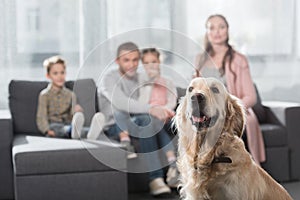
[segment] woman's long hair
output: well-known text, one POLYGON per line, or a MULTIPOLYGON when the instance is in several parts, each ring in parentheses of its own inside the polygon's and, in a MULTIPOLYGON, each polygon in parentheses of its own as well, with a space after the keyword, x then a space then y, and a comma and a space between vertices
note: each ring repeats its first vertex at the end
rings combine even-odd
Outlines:
MULTIPOLYGON (((210 56, 211 57, 215 55, 215 53, 211 44, 208 39, 207 32, 205 35, 204 48, 205 52, 203 52, 200 56, 199 63, 198 61, 197 66, 196 73, 199 74, 199 72, 209 57, 210 56)), ((226 44, 228 48, 228 49, 225 54, 222 61, 222 65, 220 71, 220 75, 223 76, 224 76, 225 72, 225 66, 227 61, 229 64, 229 70, 233 73, 234 77, 234 81, 236 78, 236 74, 232 71, 231 67, 232 59, 233 61, 234 52, 235 52, 231 45, 229 43, 229 35, 226 40, 226 44)), ((214 17, 218 17, 223 19, 228 29, 229 27, 229 25, 226 19, 223 15, 217 14, 216 14, 208 17, 208 18, 206 21, 206 27, 207 29, 207 24, 210 19, 214 17)))

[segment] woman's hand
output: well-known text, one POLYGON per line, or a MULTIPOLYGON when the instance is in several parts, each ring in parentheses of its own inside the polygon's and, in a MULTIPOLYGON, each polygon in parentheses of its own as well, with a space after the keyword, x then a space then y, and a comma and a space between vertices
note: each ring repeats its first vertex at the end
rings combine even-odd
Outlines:
POLYGON ((200 71, 197 69, 195 69, 195 71, 193 75, 192 76, 193 79, 199 77, 200 77, 200 71))

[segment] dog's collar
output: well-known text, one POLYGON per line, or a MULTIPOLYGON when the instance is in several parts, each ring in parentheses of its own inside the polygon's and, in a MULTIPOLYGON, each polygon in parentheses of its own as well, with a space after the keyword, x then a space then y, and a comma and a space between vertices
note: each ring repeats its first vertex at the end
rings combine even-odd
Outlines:
MULTIPOLYGON (((232 160, 228 157, 215 157, 212 162, 211 164, 222 163, 232 163, 232 160)), ((196 170, 200 169, 196 166, 196 162, 194 165, 194 169, 196 170)))
POLYGON ((232 163, 232 160, 228 157, 215 157, 212 162, 212 164, 217 163, 232 163))

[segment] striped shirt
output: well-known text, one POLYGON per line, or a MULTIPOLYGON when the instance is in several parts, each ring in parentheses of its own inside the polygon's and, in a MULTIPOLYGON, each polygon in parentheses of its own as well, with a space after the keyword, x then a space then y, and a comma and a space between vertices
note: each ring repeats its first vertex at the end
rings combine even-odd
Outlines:
POLYGON ((74 107, 76 104, 76 98, 74 92, 64 87, 59 90, 53 89, 51 82, 46 88, 40 92, 39 97, 38 104, 37 115, 36 119, 38 128, 41 132, 45 134, 49 129, 49 124, 55 122, 67 124, 70 124, 74 113, 74 107))

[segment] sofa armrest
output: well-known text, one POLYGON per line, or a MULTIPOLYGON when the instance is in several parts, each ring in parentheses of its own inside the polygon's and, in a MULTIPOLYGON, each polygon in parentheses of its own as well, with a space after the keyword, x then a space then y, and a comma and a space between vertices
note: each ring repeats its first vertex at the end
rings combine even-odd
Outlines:
POLYGON ((0 110, 0 133, 1 135, 0 146, 10 146, 11 148, 13 136, 12 124, 12 120, 11 115, 9 110, 0 110))
POLYGON ((12 153, 12 143, 13 137, 12 122, 11 115, 9 111, 10 110, 0 110, 0 138, 1 136, 0 143, 0 182, 6 184, 1 184, 0 191, 0 199, 13 199, 14 196, 13 191, 14 191, 13 186, 13 173, 12 156, 11 151, 12 153))
POLYGON ((300 103, 284 102, 274 101, 271 101, 267 102, 263 102, 264 106, 272 112, 272 114, 277 118, 272 120, 276 120, 286 128, 287 134, 288 146, 290 151, 291 167, 291 178, 297 180, 295 179, 300 179, 300 145, 300 103))
MULTIPOLYGON (((299 108, 300 110, 300 103, 287 102, 281 101, 265 101, 262 103, 265 108, 270 111, 283 126, 287 126, 287 122, 289 121, 288 117, 292 117, 289 115, 289 112, 298 110, 299 108)), ((274 120, 276 119, 272 119, 270 120, 274 120)), ((270 117, 269 114, 268 117, 270 117)))

